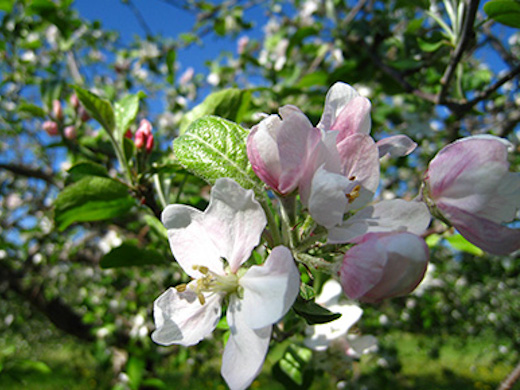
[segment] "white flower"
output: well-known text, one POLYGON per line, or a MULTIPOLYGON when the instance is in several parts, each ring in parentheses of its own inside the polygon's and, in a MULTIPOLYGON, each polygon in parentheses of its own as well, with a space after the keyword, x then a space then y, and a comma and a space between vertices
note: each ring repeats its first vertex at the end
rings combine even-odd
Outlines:
POLYGON ((336 281, 331 279, 323 285, 321 294, 316 298, 316 302, 334 313, 340 313, 341 317, 333 321, 308 327, 306 332, 309 337, 304 340, 304 344, 311 349, 318 351, 322 351, 326 350, 332 341, 346 335, 348 331, 360 318, 363 311, 359 306, 352 304, 339 304, 339 300, 342 290, 341 285, 336 281))
POLYGON ((156 328, 151 338, 160 345, 180 344, 186 346, 195 345, 214 330, 220 319, 223 300, 228 298, 227 320, 231 333, 224 351, 221 373, 231 389, 244 389, 249 386, 261 370, 268 348, 272 326, 282 318, 292 305, 299 291, 299 273, 290 251, 283 246, 275 247, 263 265, 244 269, 240 266, 248 260, 266 225, 266 217, 260 205, 254 198, 252 190, 245 190, 232 180, 226 178, 217 180, 212 190, 209 205, 205 212, 183 205, 170 205, 163 211, 162 220, 167 229, 172 252, 180 265, 194 280, 187 284, 168 289, 154 302, 154 316, 156 328))

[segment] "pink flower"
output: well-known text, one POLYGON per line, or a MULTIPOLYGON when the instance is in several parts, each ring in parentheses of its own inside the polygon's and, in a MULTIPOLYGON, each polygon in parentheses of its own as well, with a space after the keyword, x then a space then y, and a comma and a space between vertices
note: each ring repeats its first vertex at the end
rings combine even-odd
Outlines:
POLYGON ((63 111, 61 103, 59 100, 55 99, 52 103, 52 108, 53 118, 57 120, 57 121, 61 121, 63 118, 63 111))
POLYGON ((223 353, 221 373, 231 389, 246 389, 261 370, 268 348, 273 324, 279 321, 293 304, 299 291, 299 272, 289 249, 280 245, 273 249, 263 265, 254 265, 246 270, 242 267, 260 241, 260 237, 266 225, 266 219, 263 209, 255 199, 251 190, 245 190, 232 180, 225 178, 217 180, 212 190, 209 207, 203 212, 191 207, 182 205, 170 205, 163 211, 162 220, 167 229, 172 252, 181 267, 194 280, 187 284, 168 289, 154 302, 154 316, 156 328, 151 338, 160 345, 179 344, 185 346, 195 345, 214 330, 220 320, 223 302, 227 302, 227 319, 230 330, 230 335, 223 353))
POLYGON ((487 252, 503 255, 520 249, 520 230, 502 225, 514 221, 520 206, 520 173, 509 172, 509 164, 507 160, 509 141, 493 136, 475 136, 459 140, 443 148, 430 163, 425 177, 426 189, 425 196, 427 201, 434 203, 437 212, 454 226, 466 239, 487 252))
POLYGON ((72 140, 76 138, 77 134, 77 132, 75 126, 71 126, 73 125, 65 127, 64 131, 64 135, 66 139, 72 140))
POLYGON ((406 232, 404 233, 369 233, 359 238, 356 245, 346 252, 340 271, 340 277, 344 292, 350 299, 358 299, 365 302, 376 302, 389 298, 406 295, 415 289, 422 279, 426 270, 429 257, 427 245, 421 237, 406 232))
POLYGON ((247 140, 247 153, 253 169, 257 176, 275 191, 283 195, 289 194, 297 188, 308 164, 321 138, 319 130, 314 127, 308 119, 296 106, 285 106, 279 109, 280 115, 271 115, 252 128, 247 140))
POLYGON ((152 126, 150 122, 146 119, 142 119, 137 130, 135 134, 135 145, 137 149, 141 149, 145 148, 146 152, 150 153, 153 147, 154 141, 152 133, 152 126))
POLYGON ((52 121, 45 121, 44 123, 43 121, 42 127, 47 133, 50 136, 55 136, 59 134, 58 125, 56 122, 52 121))

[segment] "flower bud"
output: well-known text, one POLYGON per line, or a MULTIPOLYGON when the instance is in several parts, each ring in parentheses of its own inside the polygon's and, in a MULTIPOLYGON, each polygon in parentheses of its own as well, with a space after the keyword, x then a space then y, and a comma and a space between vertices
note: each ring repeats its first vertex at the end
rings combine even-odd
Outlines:
POLYGON ((76 138, 77 136, 77 132, 75 126, 66 126, 64 130, 64 135, 66 139, 72 140, 76 138))
POLYGON ((49 136, 55 136, 59 134, 58 128, 58 124, 56 122, 52 121, 45 121, 42 125, 43 129, 46 131, 49 136))
POLYGON ((154 142, 154 138, 152 134, 150 134, 146 142, 146 152, 150 154, 153 148, 154 142))
POLYGON ((358 299, 364 302, 376 302, 386 299, 406 295, 415 289, 423 278, 429 260, 428 248, 424 240, 420 237, 408 232, 404 233, 368 233, 356 240, 357 244, 346 252, 340 271, 341 284, 346 295, 352 299, 358 299))
POLYGON ((133 135, 133 134, 130 128, 128 128, 124 135, 124 137, 128 139, 132 139, 133 135))
POLYGON ((53 100, 52 105, 52 110, 53 118, 59 121, 61 121, 63 118, 63 112, 61 102, 58 100, 53 100))
POLYGON ((134 142, 137 149, 142 149, 146 142, 146 137, 144 133, 145 132, 141 132, 137 131, 135 135, 135 139, 134 142))
POLYGON ((78 98, 76 94, 72 94, 70 97, 70 103, 74 109, 78 109, 80 105, 79 99, 78 98))
POLYGON ((86 122, 91 118, 83 106, 79 106, 78 109, 78 116, 80 117, 81 121, 86 122))

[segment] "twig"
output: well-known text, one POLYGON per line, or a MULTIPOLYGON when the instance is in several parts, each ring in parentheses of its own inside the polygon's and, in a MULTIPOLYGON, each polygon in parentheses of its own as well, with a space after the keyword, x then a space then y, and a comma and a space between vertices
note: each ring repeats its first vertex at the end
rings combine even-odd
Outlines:
POLYGON ((145 32, 147 36, 148 37, 152 37, 153 33, 147 23, 143 16, 139 10, 135 5, 132 0, 125 0, 124 3, 125 4, 130 8, 137 20, 141 27, 145 32))
POLYGON ((499 390, 507 390, 511 389, 516 382, 520 379, 520 361, 510 374, 500 385, 498 389, 499 390))
POLYGON ((5 169, 10 171, 15 174, 31 178, 41 179, 52 185, 57 185, 52 175, 45 172, 41 170, 21 165, 9 164, 4 164, 0 163, 0 169, 5 169))
POLYGON ((440 82, 442 87, 437 96, 437 102, 442 105, 445 101, 445 98, 448 92, 448 89, 456 69, 461 59, 463 54, 471 40, 470 38, 474 36, 473 28, 477 11, 478 10, 479 0, 470 0, 467 9, 466 18, 465 16, 461 35, 454 53, 450 61, 440 82))
POLYGON ((357 2, 357 3, 348 14, 343 22, 346 25, 350 24, 365 5, 366 4, 368 0, 361 0, 357 2))

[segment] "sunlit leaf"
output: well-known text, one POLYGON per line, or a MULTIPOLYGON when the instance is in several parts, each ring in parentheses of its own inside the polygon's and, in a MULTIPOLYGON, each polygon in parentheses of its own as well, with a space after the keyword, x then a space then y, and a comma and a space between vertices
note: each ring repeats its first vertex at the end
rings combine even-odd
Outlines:
POLYGON ((446 238, 446 241, 455 249, 478 256, 482 256, 484 254, 483 250, 474 245, 468 241, 460 234, 456 234, 446 238))
POLYGON ((112 134, 115 128, 115 115, 112 106, 109 101, 103 99, 91 92, 77 86, 73 86, 81 103, 90 116, 101 124, 102 127, 111 134, 112 134))
POLYGON ((514 0, 492 0, 484 4, 483 8, 486 13, 489 17, 497 22, 511 27, 520 28, 520 1, 514 0))
POLYGON ((184 134, 176 139, 173 143, 175 154, 178 160, 187 170, 213 184, 217 178, 227 177, 234 179, 243 187, 247 189, 255 189, 261 192, 262 184, 253 172, 247 156, 246 145, 247 131, 237 124, 221 118, 211 116, 202 118, 194 122, 184 134))

